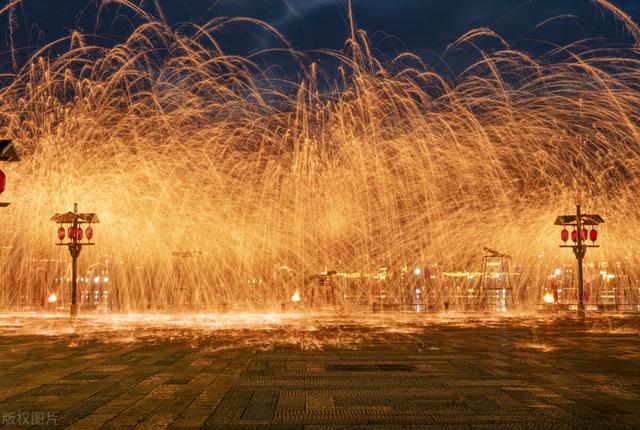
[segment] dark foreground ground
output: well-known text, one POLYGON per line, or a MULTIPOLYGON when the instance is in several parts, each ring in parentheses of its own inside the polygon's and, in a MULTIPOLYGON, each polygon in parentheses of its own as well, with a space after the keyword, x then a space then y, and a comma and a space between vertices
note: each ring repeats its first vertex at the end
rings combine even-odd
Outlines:
POLYGON ((88 429, 175 429, 208 428, 303 429, 372 428, 409 429, 487 429, 640 428, 640 324, 636 318, 606 317, 579 323, 571 319, 511 318, 484 320, 467 317, 423 320, 417 317, 365 316, 356 319, 335 317, 276 318, 239 316, 235 326, 229 316, 222 325, 214 316, 191 324, 188 315, 176 322, 169 317, 162 319, 107 319, 95 324, 89 315, 73 326, 63 317, 38 318, 27 315, 12 317, 3 316, 0 325, 0 427, 6 428, 34 427, 88 429))

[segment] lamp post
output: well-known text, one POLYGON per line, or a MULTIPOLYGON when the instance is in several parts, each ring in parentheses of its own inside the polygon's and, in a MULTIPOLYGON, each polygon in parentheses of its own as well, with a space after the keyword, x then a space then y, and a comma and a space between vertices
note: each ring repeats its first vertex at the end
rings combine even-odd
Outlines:
POLYGON ((561 233, 561 239, 564 243, 560 248, 572 248, 578 262, 578 317, 585 317, 584 295, 583 286, 583 260, 588 248, 597 248, 600 246, 595 244, 598 238, 598 233, 595 227, 604 222, 601 216, 596 214, 582 214, 580 204, 576 204, 576 215, 561 215, 556 218, 555 225, 563 226, 561 233), (565 226, 573 226, 574 230, 570 234, 565 226), (570 236, 575 245, 566 245, 570 236), (586 226, 591 226, 591 231, 587 230, 586 226), (586 244, 587 240, 591 240, 592 244, 586 244))
MULTIPOLYGON (((14 146, 11 139, 2 139, 0 142, 0 161, 13 162, 21 161, 14 146)), ((0 194, 4 193, 6 186, 6 174, 0 169, 0 194)), ((7 207, 11 203, 4 202, 0 202, 0 207, 7 207)))
POLYGON ((95 244, 91 242, 94 233, 91 224, 96 224, 100 222, 96 213, 78 213, 78 206, 75 202, 73 212, 59 213, 55 214, 51 220, 61 225, 57 232, 59 241, 56 245, 61 246, 67 246, 72 259, 71 298, 70 316, 75 318, 78 314, 77 293, 77 259, 83 246, 90 246, 95 244), (87 224, 86 231, 80 226, 87 224), (66 236, 68 236, 68 242, 63 242, 66 236), (69 224, 66 230, 63 224, 69 224), (83 238, 87 238, 85 242, 82 242, 83 238))

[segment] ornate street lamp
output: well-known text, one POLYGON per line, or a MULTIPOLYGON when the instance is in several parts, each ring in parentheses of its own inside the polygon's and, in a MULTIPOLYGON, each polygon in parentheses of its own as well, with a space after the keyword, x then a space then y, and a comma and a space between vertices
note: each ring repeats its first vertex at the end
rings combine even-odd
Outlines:
POLYGON ((578 261, 578 316, 584 317, 585 313, 583 284, 583 259, 586 253, 587 248, 597 248, 600 246, 595 244, 598 238, 598 232, 595 227, 604 222, 603 218, 599 215, 595 214, 590 215, 581 213, 580 205, 578 203, 575 215, 566 215, 558 216, 554 225, 562 226, 561 239, 564 244, 559 246, 562 248, 572 248, 575 255, 578 261), (567 228, 567 226, 574 227, 570 234, 567 228), (569 236, 574 244, 568 246, 569 236), (587 240, 591 240, 591 244, 586 244, 587 240), (586 228, 590 225, 590 231, 586 228))
POLYGON ((67 246, 72 259, 72 280, 70 316, 74 317, 78 315, 77 293, 77 259, 83 246, 91 246, 94 233, 93 229, 90 225, 100 223, 97 214, 93 213, 78 213, 78 204, 74 203, 74 212, 59 213, 55 214, 50 220, 60 224, 57 234, 59 241, 56 245, 61 246, 67 246), (83 224, 87 224, 86 230, 82 229, 83 224), (65 237, 68 237, 68 241, 64 243, 65 237), (64 224, 70 225, 65 229, 64 224), (82 242, 84 238, 86 241, 82 242))

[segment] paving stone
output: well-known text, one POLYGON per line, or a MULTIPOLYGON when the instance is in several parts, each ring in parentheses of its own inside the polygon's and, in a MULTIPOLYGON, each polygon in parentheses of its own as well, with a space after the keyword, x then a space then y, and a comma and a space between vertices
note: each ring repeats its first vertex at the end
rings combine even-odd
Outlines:
MULTIPOLYGON (((275 344, 273 348, 255 350, 248 346, 230 347, 223 332, 210 336, 198 332, 195 346, 192 335, 150 338, 122 346, 98 338, 78 343, 73 334, 21 336, 0 331, 0 414, 45 412, 55 414, 56 423, 46 428, 101 429, 320 429, 478 429, 640 429, 640 339, 637 334, 590 333, 570 320, 545 323, 536 320, 535 340, 527 323, 512 324, 506 320, 489 324, 469 323, 457 326, 438 323, 409 325, 411 337, 404 340, 389 332, 376 333, 375 325, 340 325, 341 333, 366 334, 371 340, 366 344, 310 350, 275 344), (542 341, 553 348, 540 348, 542 341)), ((638 317, 624 318, 625 327, 640 327, 638 317)), ((1 428, 18 428, 0 423, 1 428)))

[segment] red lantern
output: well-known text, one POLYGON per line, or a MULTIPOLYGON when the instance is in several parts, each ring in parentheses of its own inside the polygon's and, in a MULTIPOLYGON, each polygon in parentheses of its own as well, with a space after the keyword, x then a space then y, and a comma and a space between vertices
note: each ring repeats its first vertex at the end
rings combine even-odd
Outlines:
POLYGON ((88 226, 86 230, 86 238, 90 241, 92 240, 93 236, 93 231, 92 227, 88 226))
POLYGON ((582 235, 582 241, 586 241, 588 239, 589 235, 588 229, 584 228, 583 227, 581 237, 582 235))
POLYGON ((571 238, 573 242, 577 242, 578 238, 576 229, 575 231, 574 229, 571 233, 571 238))
POLYGON ((68 236, 70 239, 74 239, 75 237, 75 228, 71 226, 72 227, 69 227, 67 232, 68 236))
POLYGON ((596 229, 594 228, 592 228, 589 235, 591 241, 593 242, 597 241, 598 237, 598 233, 596 229))
POLYGON ((60 227, 58 230, 58 237, 60 241, 64 240, 66 232, 64 227, 60 227))
POLYGON ((80 226, 77 230, 77 240, 82 240, 84 236, 84 233, 82 228, 80 226))
POLYGON ((566 243, 567 242, 569 238, 569 234, 568 229, 567 231, 566 228, 561 231, 561 240, 566 243))
POLYGON ((5 191, 6 183, 6 177, 5 173, 1 170, 0 171, 0 193, 2 193, 5 191))

